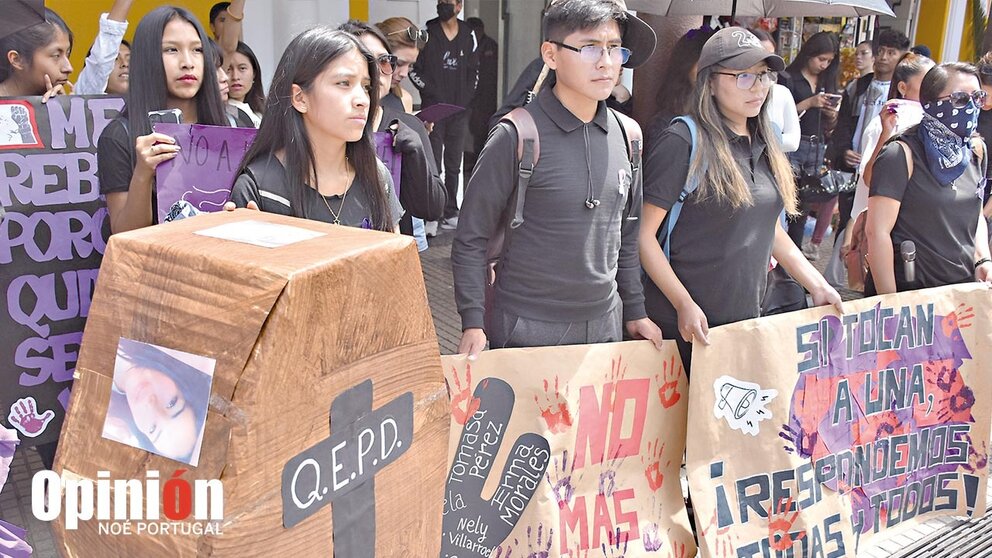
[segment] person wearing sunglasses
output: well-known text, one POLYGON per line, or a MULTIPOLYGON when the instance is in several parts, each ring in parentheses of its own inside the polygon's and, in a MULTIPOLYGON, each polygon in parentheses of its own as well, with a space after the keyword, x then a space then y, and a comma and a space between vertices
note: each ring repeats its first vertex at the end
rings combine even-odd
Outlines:
MULTIPOLYGON (((987 52, 980 60, 977 66, 979 71, 981 86, 986 93, 986 99, 979 117, 977 132, 987 143, 992 136, 992 52, 987 52)), ((992 181, 987 180, 984 195, 985 205, 983 209, 990 233, 990 241, 992 241, 992 181)))
POLYGON ((637 234, 641 204, 641 181, 633 173, 621 119, 605 105, 623 65, 634 68, 649 60, 657 41, 653 29, 625 10, 621 3, 609 0, 560 0, 550 6, 543 23, 542 59, 558 77, 553 87, 546 87, 523 109, 532 116, 539 135, 540 155, 526 190, 522 224, 506 232, 488 317, 485 308, 489 241, 501 231, 501 218, 515 195, 519 170, 517 129, 502 121, 489 136, 469 185, 452 248, 452 265, 456 300, 464 329, 458 351, 473 358, 489 343, 491 348, 568 345, 622 341, 624 329, 634 338, 649 339, 661 346, 661 330, 645 316, 637 250, 637 234))
POLYGON ((390 51, 386 36, 376 27, 357 20, 350 20, 337 28, 355 36, 368 50, 377 62, 379 69, 378 82, 373 84, 372 93, 379 96, 380 104, 376 111, 370 114, 374 130, 378 133, 388 133, 392 135, 393 150, 401 155, 399 181, 395 186, 405 213, 399 223, 400 233, 416 238, 419 251, 427 250, 427 239, 423 227, 414 227, 413 218, 432 220, 441 218, 445 205, 446 193, 430 149, 430 140, 425 125, 415 116, 385 105, 380 101, 388 96, 392 85, 392 75, 396 70, 396 56, 390 51))
POLYGON ((983 179, 988 157, 985 143, 976 134, 979 112, 987 97, 981 86, 978 70, 970 64, 956 62, 936 65, 927 72, 920 85, 920 100, 924 114, 919 125, 908 130, 887 145, 874 162, 871 178, 866 223, 870 274, 866 281, 865 294, 869 296, 976 281, 990 281, 992 272, 986 222, 982 214, 983 179), (906 240, 916 244, 913 276, 909 277, 899 249, 906 240))
MULTIPOLYGON (((421 51, 409 74, 412 82, 420 92, 423 109, 439 104, 449 104, 468 109, 476 91, 479 65, 476 37, 467 23, 456 18, 462 9, 462 0, 438 0, 437 9, 438 17, 425 23, 429 39, 421 51)), ((434 123, 430 137, 436 162, 440 168, 443 163, 444 179, 447 192, 447 203, 441 228, 454 229, 457 225, 458 208, 457 195, 461 180, 461 170, 468 134, 469 111, 465 110, 434 123)))
POLYGON ((645 271, 644 290, 647 316, 661 327, 665 337, 677 341, 686 370, 690 369, 691 343, 708 344, 708 328, 759 317, 772 255, 784 269, 811 293, 815 304, 840 306, 841 298, 804 256, 779 223, 783 209, 792 215, 798 211, 795 178, 769 119, 769 92, 784 64, 782 58, 766 50, 752 33, 737 26, 718 30, 703 46, 698 62, 696 83, 689 115, 698 129, 695 158, 691 157, 693 141, 688 125, 681 121, 672 124, 647 150, 644 166, 644 207, 642 212, 639 245, 641 263, 645 271), (659 230, 681 197, 684 201, 677 224, 659 238, 659 230), (683 198, 683 190, 691 174, 700 176, 699 188, 683 198))
POLYGON ((426 30, 420 29, 405 17, 391 17, 375 25, 385 36, 390 51, 397 56, 397 67, 390 77, 392 83, 389 94, 382 98, 383 106, 410 113, 414 113, 414 108, 412 95, 400 86, 408 76, 413 63, 418 59, 421 48, 430 40, 426 30))

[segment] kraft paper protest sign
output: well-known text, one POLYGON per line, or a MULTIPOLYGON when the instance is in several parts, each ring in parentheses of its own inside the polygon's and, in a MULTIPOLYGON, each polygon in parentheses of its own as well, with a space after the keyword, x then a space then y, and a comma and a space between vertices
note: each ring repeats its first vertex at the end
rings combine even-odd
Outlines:
POLYGON ((471 363, 463 356, 441 357, 451 397, 450 465, 445 493, 441 556, 500 558, 520 556, 576 557, 597 556, 692 556, 695 550, 678 476, 685 443, 687 383, 674 341, 659 352, 649 341, 624 343, 485 351, 471 363))
POLYGON ((156 170, 156 182, 158 222, 164 222, 175 202, 184 201, 200 212, 214 212, 222 210, 225 203, 229 200, 234 180, 243 158, 258 132, 253 128, 237 128, 218 126, 159 123, 154 125, 154 131, 174 137, 181 149, 176 157, 158 166, 156 170))
POLYGON ((97 143, 105 127, 118 116, 124 104, 122 98, 109 96, 56 96, 43 105, 38 97, 0 99, 0 202, 5 214, 0 223, 0 300, 4 301, 0 311, 0 387, 0 423, 17 429, 24 447, 57 440, 68 401, 82 333, 110 227, 105 205, 101 198, 97 174, 97 143))
POLYGON ((690 487, 704 556, 850 556, 884 530, 902 528, 938 515, 984 515, 992 402, 988 370, 992 359, 992 290, 973 284, 897 294, 845 303, 844 315, 826 307, 719 327, 711 331, 709 347, 694 347, 689 424, 693 425, 687 450, 690 487))

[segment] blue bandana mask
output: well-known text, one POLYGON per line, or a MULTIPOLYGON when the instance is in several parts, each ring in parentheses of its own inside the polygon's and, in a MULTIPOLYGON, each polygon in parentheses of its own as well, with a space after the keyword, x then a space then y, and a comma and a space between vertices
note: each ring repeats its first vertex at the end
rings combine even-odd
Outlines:
POLYGON ((967 140, 977 128, 979 109, 972 99, 964 108, 954 108, 949 100, 942 100, 923 104, 924 115, 919 128, 919 135, 925 149, 929 169, 941 185, 947 186, 956 180, 965 170, 969 163, 970 144, 967 140))

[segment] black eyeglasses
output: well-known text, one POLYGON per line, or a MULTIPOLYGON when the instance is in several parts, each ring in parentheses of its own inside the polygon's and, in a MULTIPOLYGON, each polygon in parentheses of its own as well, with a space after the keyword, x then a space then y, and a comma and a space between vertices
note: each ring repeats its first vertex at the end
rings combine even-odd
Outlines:
POLYGON ((730 76, 736 77, 736 84, 739 89, 745 90, 749 90, 754 86, 756 82, 760 82, 762 86, 768 87, 777 81, 777 72, 771 70, 759 73, 744 72, 744 73, 713 72, 714 74, 730 76))
POLYGON ((426 29, 418 29, 415 25, 407 28, 389 33, 387 36, 403 33, 405 33, 410 41, 422 43, 428 43, 429 35, 426 29))
POLYGON ((617 45, 605 47, 594 45, 587 45, 580 48, 574 47, 558 41, 549 41, 553 44, 571 51, 579 53, 580 57, 584 62, 591 63, 596 63, 601 59, 605 51, 613 61, 626 64, 632 54, 632 50, 617 45))
POLYGON ((937 100, 949 100, 953 108, 959 109, 964 108, 968 105, 969 100, 973 100, 978 107, 983 106, 988 94, 983 90, 979 90, 969 94, 962 91, 956 91, 946 96, 937 98, 937 100))
POLYGON ((393 74, 397 67, 398 61, 398 56, 391 54, 383 54, 376 57, 376 59, 380 72, 384 75, 388 76, 393 74))

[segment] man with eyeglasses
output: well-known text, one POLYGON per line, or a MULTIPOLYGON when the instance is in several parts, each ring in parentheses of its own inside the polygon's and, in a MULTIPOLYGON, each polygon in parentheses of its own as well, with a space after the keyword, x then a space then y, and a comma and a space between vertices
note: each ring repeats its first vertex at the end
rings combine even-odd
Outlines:
MULTIPOLYGON (((426 27, 429 39, 420 53, 409 74, 411 81, 420 92, 422 109, 441 103, 459 106, 468 109, 475 94, 478 78, 479 63, 477 54, 478 44, 475 36, 468 24, 456 18, 462 9, 462 0, 439 0, 437 6, 438 17, 427 22, 426 27)), ((457 226, 458 208, 457 199, 463 155, 468 137, 469 111, 464 111, 434 123, 431 135, 432 148, 438 167, 443 169, 447 198, 442 228, 453 229, 457 226)))
POLYGON ((544 88, 525 109, 535 121, 541 151, 531 175, 522 210, 523 223, 511 230, 500 218, 516 198, 518 133, 512 124, 501 123, 491 133, 473 174, 452 248, 455 296, 464 329, 458 353, 477 355, 489 341, 491 348, 580 344, 621 341, 624 328, 634 338, 647 338, 661 345, 661 330, 645 316, 637 243, 642 196, 639 175, 634 176, 620 119, 605 106, 622 66, 635 67, 649 59, 656 45, 655 33, 643 21, 627 13, 620 3, 609 0, 561 0, 550 7, 544 19, 543 60, 558 76, 554 86, 544 88), (484 298, 488 277, 487 248, 501 227, 506 227, 501 258, 497 269, 492 308, 485 320, 484 298))

